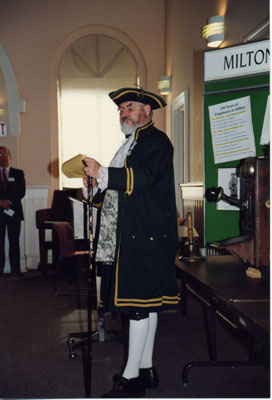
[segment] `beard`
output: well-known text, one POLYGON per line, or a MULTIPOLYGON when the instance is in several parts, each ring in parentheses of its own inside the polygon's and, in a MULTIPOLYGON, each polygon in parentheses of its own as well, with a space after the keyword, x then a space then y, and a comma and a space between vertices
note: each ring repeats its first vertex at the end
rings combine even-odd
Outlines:
POLYGON ((134 124, 130 126, 128 125, 123 121, 122 123, 121 121, 121 130, 124 134, 126 136, 130 135, 134 133, 137 127, 134 124))
POLYGON ((126 136, 133 134, 135 132, 136 128, 134 125, 130 126, 129 127, 126 123, 122 122, 124 123, 121 123, 121 130, 124 134, 126 136))
POLYGON ((133 124, 130 126, 126 124, 125 120, 123 120, 120 125, 121 129, 121 130, 124 134, 126 136, 133 134, 136 130, 137 128, 141 126, 141 124, 133 124))

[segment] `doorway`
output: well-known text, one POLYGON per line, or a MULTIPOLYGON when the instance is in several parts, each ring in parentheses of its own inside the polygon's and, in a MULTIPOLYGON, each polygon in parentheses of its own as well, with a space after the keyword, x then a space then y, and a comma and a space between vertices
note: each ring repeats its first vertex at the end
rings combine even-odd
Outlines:
POLYGON ((176 202, 178 211, 180 215, 183 215, 182 202, 181 195, 180 184, 188 183, 189 179, 189 137, 188 139, 189 131, 189 94, 187 89, 181 93, 172 101, 171 106, 171 135, 175 151, 174 152, 174 162, 175 180, 176 202))
POLYGON ((60 183, 60 188, 82 187, 82 180, 78 178, 68 179, 61 171, 61 164, 79 154, 87 155, 97 159, 103 166, 108 166, 124 137, 119 127, 119 120, 115 105, 109 97, 108 93, 120 87, 133 86, 140 84, 139 74, 136 61, 127 47, 119 41, 109 36, 98 34, 91 34, 82 37, 73 42, 64 52, 60 61, 58 69, 58 93, 59 137, 59 161, 60 169, 59 173, 60 183))

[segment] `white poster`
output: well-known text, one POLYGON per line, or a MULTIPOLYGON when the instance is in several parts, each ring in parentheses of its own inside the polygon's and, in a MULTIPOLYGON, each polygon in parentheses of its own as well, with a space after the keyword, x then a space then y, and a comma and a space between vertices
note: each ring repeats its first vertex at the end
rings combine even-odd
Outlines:
MULTIPOLYGON (((236 168, 219 168, 218 171, 218 186, 222 187, 225 194, 226 195, 234 199, 239 199, 240 193, 240 179, 236 174, 236 168)), ((239 210, 239 207, 234 206, 222 200, 220 200, 217 204, 217 210, 239 210)))
POLYGON ((249 96, 214 105, 209 107, 209 113, 213 148, 214 160, 215 164, 256 156, 256 151, 253 131, 251 111, 250 98, 249 96))
POLYGON ((264 119, 263 124, 261 137, 260 142, 260 144, 265 145, 270 143, 270 95, 268 95, 267 102, 264 119))

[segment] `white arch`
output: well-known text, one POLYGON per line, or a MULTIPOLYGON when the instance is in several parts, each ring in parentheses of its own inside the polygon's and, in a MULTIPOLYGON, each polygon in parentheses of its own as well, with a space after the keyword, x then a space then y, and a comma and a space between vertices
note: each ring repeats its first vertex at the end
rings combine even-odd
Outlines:
POLYGON ((91 25, 89 26, 81 27, 68 35, 61 43, 56 50, 51 61, 50 76, 50 121, 51 143, 51 159, 55 161, 51 165, 52 187, 51 185, 52 190, 58 189, 58 162, 56 162, 58 158, 58 126, 57 91, 57 76, 59 64, 66 49, 76 40, 91 34, 108 36, 121 42, 130 52, 134 58, 137 68, 138 75, 141 77, 141 86, 146 87, 147 79, 147 69, 143 55, 140 50, 131 38, 118 29, 102 25, 91 25))
POLYGON ((20 136, 20 113, 25 111, 25 101, 19 98, 19 93, 16 79, 11 63, 7 54, 4 48, 0 42, 0 65, 5 81, 7 93, 8 104, 9 126, 9 132, 11 136, 20 136))

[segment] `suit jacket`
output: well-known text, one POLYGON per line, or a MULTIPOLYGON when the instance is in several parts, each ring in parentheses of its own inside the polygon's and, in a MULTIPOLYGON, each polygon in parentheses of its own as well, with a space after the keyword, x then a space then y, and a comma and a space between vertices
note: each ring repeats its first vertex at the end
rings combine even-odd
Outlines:
MULTIPOLYGON (((7 184, 7 189, 4 193, 2 180, 0 177, 0 200, 6 199, 10 200, 10 208, 15 212, 18 217, 22 220, 24 219, 21 199, 25 196, 26 187, 25 182, 24 171, 10 167, 9 176, 7 184)), ((0 207, 0 214, 3 213, 4 209, 0 207)))

